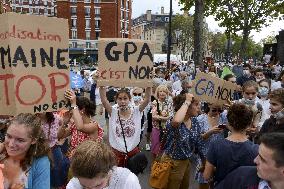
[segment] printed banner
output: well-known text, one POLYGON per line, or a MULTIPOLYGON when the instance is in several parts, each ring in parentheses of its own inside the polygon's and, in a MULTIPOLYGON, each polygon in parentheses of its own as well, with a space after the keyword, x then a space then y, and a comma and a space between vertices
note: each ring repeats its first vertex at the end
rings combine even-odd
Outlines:
POLYGON ((21 113, 37 113, 51 111, 56 111, 67 106, 64 96, 64 92, 69 86, 69 81, 68 40, 68 21, 64 19, 53 18, 41 16, 36 16, 13 13, 0 14, 0 105, 0 115, 15 115, 21 113))
POLYGON ((99 41, 99 53, 98 53, 100 76, 98 82, 98 86, 130 87, 132 86, 143 87, 151 87, 152 85, 151 72, 153 68, 153 44, 148 41, 128 39, 122 39, 100 38, 99 41))

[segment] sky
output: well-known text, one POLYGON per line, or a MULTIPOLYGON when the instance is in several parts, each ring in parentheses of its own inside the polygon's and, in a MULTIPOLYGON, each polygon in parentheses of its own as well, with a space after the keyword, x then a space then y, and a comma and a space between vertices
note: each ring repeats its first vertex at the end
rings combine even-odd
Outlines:
MULTIPOLYGON (((152 10, 152 13, 160 13, 161 7, 164 7, 166 13, 170 12, 169 11, 170 5, 170 0, 132 0, 132 18, 135 18, 141 15, 141 14, 145 14, 147 10, 152 10)), ((251 36, 253 36, 254 41, 258 42, 267 36, 275 34, 277 35, 280 30, 284 30, 284 20, 280 21, 276 20, 278 21, 275 21, 269 26, 265 28, 262 28, 260 32, 253 31, 251 32, 251 36)), ((206 18, 206 20, 208 24, 209 30, 214 32, 221 31, 221 32, 226 30, 225 29, 218 26, 218 22, 215 21, 213 16, 209 16, 211 17, 206 18)), ((173 2, 173 14, 178 13, 182 13, 180 10, 181 7, 178 6, 178 0, 172 0, 173 2)), ((191 12, 189 13, 193 13, 193 9, 189 11, 191 12)))

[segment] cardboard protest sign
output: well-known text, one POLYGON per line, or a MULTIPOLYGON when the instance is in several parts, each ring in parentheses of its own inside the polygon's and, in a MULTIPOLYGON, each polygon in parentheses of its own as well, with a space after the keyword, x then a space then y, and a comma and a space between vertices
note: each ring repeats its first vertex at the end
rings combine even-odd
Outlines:
POLYGON ((192 92, 194 96, 194 98, 196 98, 199 100, 218 105, 221 105, 228 104, 228 100, 233 101, 234 93, 235 93, 237 89, 237 85, 231 82, 226 81, 222 79, 215 77, 205 73, 199 72, 196 76, 194 82, 193 80, 193 85, 192 92))
POLYGON ((99 63, 98 67, 100 71, 100 76, 98 80, 98 86, 103 86, 126 87, 132 86, 143 87, 147 87, 152 86, 152 80, 150 76, 153 66, 153 44, 148 41, 128 39, 122 39, 101 38, 99 41, 99 50, 98 55, 99 63))
POLYGON ((15 115, 21 113, 37 113, 49 111, 56 111, 63 107, 67 106, 64 96, 64 92, 69 86, 68 36, 68 21, 64 19, 51 18, 42 16, 36 16, 13 13, 7 13, 5 14, 0 14, 0 104, 0 115, 15 115))

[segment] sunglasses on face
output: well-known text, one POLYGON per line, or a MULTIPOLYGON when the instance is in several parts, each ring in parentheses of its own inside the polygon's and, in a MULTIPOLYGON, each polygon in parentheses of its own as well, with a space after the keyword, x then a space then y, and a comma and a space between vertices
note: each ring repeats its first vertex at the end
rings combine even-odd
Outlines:
POLYGON ((133 96, 142 96, 142 94, 140 93, 133 93, 133 96))

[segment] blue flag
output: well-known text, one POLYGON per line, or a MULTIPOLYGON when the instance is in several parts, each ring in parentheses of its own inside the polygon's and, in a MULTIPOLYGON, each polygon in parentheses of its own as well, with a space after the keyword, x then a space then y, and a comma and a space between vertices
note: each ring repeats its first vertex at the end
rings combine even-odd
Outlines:
POLYGON ((70 72, 70 76, 71 88, 73 89, 78 88, 76 89, 83 88, 84 84, 83 80, 81 76, 82 75, 77 74, 72 71, 70 72))

